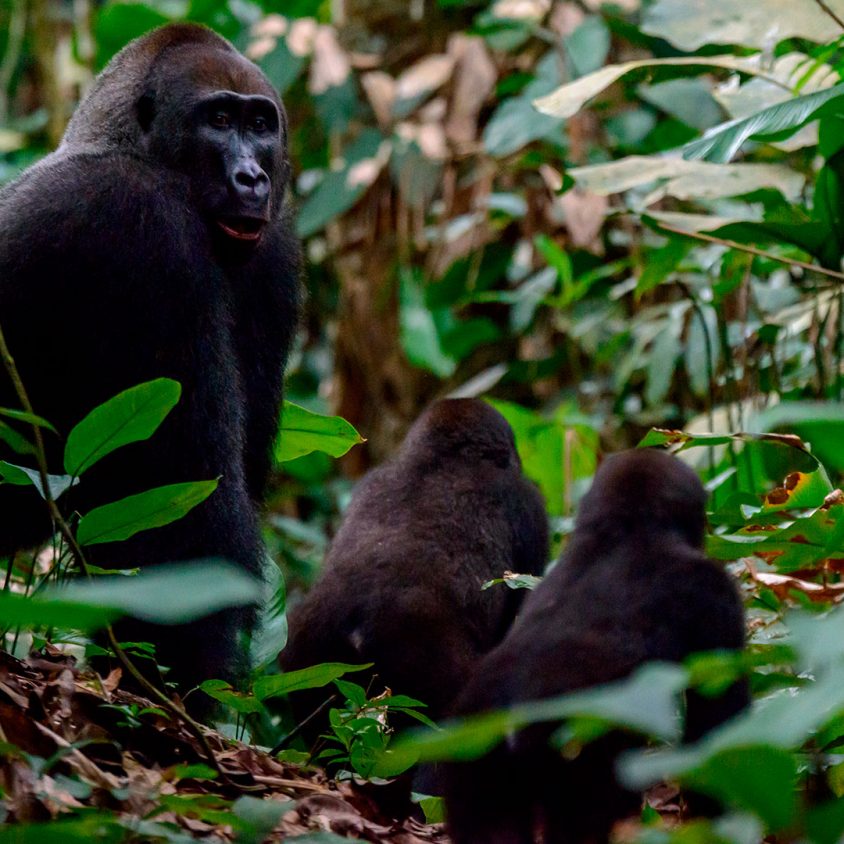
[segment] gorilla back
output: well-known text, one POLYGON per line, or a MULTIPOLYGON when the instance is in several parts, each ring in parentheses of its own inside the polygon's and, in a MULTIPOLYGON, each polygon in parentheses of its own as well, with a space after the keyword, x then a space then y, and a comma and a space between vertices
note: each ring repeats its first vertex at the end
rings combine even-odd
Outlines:
MULTIPOLYGON (((506 639, 481 662, 456 704, 457 713, 466 714, 549 697, 621 679, 649 660, 679 662, 693 652, 744 647, 744 612, 733 577, 703 555, 706 493, 694 472, 674 457, 654 450, 637 450, 613 456, 603 463, 581 505, 574 532, 558 564, 525 601, 524 608, 506 639)), ((583 748, 577 757, 568 759, 550 743, 558 724, 536 724, 511 737, 485 757, 468 764, 450 763, 445 774, 448 819, 454 844, 534 844, 537 826, 542 829, 544 844, 606 844, 614 821, 637 811, 641 798, 623 789, 614 778, 614 759, 631 741, 617 732, 583 748)), ((718 698, 688 693, 685 739, 692 742, 748 705, 748 687, 739 681, 718 698)))
MULTIPOLYGON (((544 504, 538 491, 522 474, 512 432, 506 420, 490 406, 475 399, 452 399, 436 402, 415 422, 396 456, 361 480, 327 556, 324 575, 290 617, 289 643, 279 659, 284 670, 291 670, 322 662, 373 663, 381 685, 425 702, 433 718, 443 715, 479 658, 501 640, 513 619, 523 593, 499 586, 482 592, 482 584, 509 571, 540 574, 548 557, 548 528, 544 504)), ((319 694, 292 697, 298 715, 304 716, 328 696, 320 690, 319 694)))
MULTIPOLYGON (((264 75, 224 40, 199 25, 170 25, 132 42, 107 65, 71 120, 61 147, 0 192, 0 320, 36 412, 51 421, 63 435, 95 405, 140 382, 167 375, 182 383, 182 399, 151 440, 116 451, 98 463, 72 492, 71 506, 79 511, 163 484, 221 477, 216 492, 178 523, 139 534, 125 542, 97 547, 96 563, 113 568, 212 557, 228 558, 257 576, 263 558, 256 513, 270 467, 270 451, 279 416, 283 369, 298 319, 300 255, 284 200, 289 176, 286 119, 282 104, 264 75)), ((234 677, 240 663, 238 636, 253 623, 254 608, 173 629, 121 631, 157 644, 161 664, 170 665, 185 684, 211 676, 234 677)), ((0 553, 35 544, 48 536, 50 525, 34 496, 0 489, 0 553)), ((18 405, 8 378, 0 372, 0 406, 18 405)), ((50 443, 48 457, 57 472, 61 466, 59 443, 50 443)))

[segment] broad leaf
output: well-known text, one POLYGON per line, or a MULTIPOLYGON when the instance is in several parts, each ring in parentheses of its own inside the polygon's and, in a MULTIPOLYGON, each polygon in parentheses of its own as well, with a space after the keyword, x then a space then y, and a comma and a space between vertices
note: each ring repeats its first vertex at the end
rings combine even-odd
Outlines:
POLYGON ((260 701, 305 689, 322 688, 348 673, 362 670, 371 667, 372 663, 363 664, 323 663, 308 668, 260 678, 253 684, 253 692, 260 701))
POLYGON ((167 378, 159 378, 126 390, 97 407, 72 429, 67 440, 64 456, 64 468, 68 475, 79 476, 107 454, 122 446, 149 438, 180 399, 181 388, 178 382, 167 378))
POLYGON ((665 59, 643 59, 604 67, 597 71, 560 87, 549 95, 540 97, 534 101, 535 107, 545 114, 563 118, 571 117, 595 97, 623 77, 635 71, 652 68, 677 68, 700 67, 702 72, 705 68, 715 67, 752 74, 761 71, 758 57, 741 58, 730 55, 703 57, 688 57, 665 59))
MULTIPOLYGON (((0 476, 7 483, 22 486, 34 485, 42 497, 46 499, 40 472, 34 469, 16 465, 0 460, 0 476)), ((57 499, 68 489, 77 483, 78 479, 70 475, 47 475, 47 483, 50 495, 53 500, 57 499)))
MULTIPOLYGON (((643 17, 642 30, 647 34, 666 40, 683 51, 692 52, 704 46, 714 44, 736 44, 770 51, 780 41, 790 38, 803 38, 825 44, 837 34, 835 23, 816 0, 754 0, 745 3, 732 0, 658 0, 647 6, 643 17)), ((844 17, 844 2, 840 0, 825 0, 825 4, 844 17)))
POLYGON ((622 726, 644 734, 667 739, 677 739, 680 722, 677 705, 679 693, 687 686, 688 674, 681 666, 660 663, 652 663, 642 667, 627 679, 545 700, 522 703, 505 710, 500 710, 445 723, 439 731, 416 731, 402 736, 393 748, 397 760, 402 753, 419 761, 432 761, 448 759, 469 760, 480 757, 501 742, 507 735, 532 723, 551 722, 571 718, 599 719, 609 725, 622 726))
POLYGON ((788 137, 804 125, 824 114, 844 107, 844 82, 833 87, 798 97, 762 110, 745 119, 731 121, 706 133, 704 137, 684 146, 685 159, 703 159, 714 162, 724 163, 730 161, 745 141, 751 138, 781 140, 788 137))
POLYGON ((181 518, 192 509, 211 495, 217 487, 218 481, 213 480, 168 485, 155 488, 94 509, 81 518, 76 537, 82 546, 124 540, 141 531, 166 525, 181 518))
POLYGON ((82 631, 93 631, 104 627, 121 615, 120 610, 113 607, 101 606, 94 600, 89 601, 68 599, 61 595, 38 594, 35 598, 4 591, 0 591, 0 617, 4 626, 20 626, 31 629, 49 627, 82 631))
POLYGON ((365 441, 352 425, 341 417, 320 415, 291 402, 285 401, 282 412, 281 427, 275 448, 275 458, 279 463, 295 459, 315 451, 322 452, 336 458, 346 454, 352 447, 365 441))
POLYGON ((56 599, 95 605, 124 613, 145 621, 161 624, 180 624, 208 615, 226 607, 250 605, 259 602, 262 596, 262 586, 258 580, 232 564, 219 560, 203 560, 152 567, 133 577, 100 577, 84 582, 78 580, 63 588, 49 591, 45 596, 56 599))
POLYGON ((303 238, 307 238, 321 229, 331 220, 343 214, 355 204, 377 178, 389 159, 391 147, 380 132, 374 129, 367 129, 343 151, 343 156, 334 162, 331 169, 302 205, 297 216, 296 233, 303 238))
POLYGON ((56 433, 55 427, 48 421, 42 417, 19 410, 0 407, 0 416, 4 416, 8 418, 35 426, 45 428, 56 433))

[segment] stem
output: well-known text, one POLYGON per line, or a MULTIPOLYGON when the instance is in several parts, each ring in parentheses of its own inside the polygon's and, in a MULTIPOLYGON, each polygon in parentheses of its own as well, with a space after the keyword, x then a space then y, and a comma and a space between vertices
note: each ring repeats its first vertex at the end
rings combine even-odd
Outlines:
POLYGON ((829 269, 815 264, 781 256, 771 252, 722 238, 697 232, 691 232, 659 221, 655 221, 659 229, 683 236, 702 241, 716 244, 788 265, 797 267, 839 280, 844 280, 844 273, 829 269))
MULTIPOLYGON (((172 714, 182 720, 200 744, 203 754, 225 784, 237 787, 221 768, 199 724, 184 710, 147 679, 131 661, 120 646, 110 623, 106 628, 107 638, 118 660, 144 691, 172 714)), ((92 577, 85 555, 72 530, 60 511, 51 493, 48 482, 48 466, 42 433, 38 425, 32 424, 38 469, 43 494, 52 519, 59 532, 64 538, 86 577, 92 577)), ((33 408, 17 367, 8 347, 4 333, 0 325, 0 356, 13 384, 15 391, 24 411, 34 416, 33 408)))
POLYGON ((827 4, 824 0, 815 0, 816 3, 822 11, 826 14, 840 27, 844 30, 844 22, 827 4))

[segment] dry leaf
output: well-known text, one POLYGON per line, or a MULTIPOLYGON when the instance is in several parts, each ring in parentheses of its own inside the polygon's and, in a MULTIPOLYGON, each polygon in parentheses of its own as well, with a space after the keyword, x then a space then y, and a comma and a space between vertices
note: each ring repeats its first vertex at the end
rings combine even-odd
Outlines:
POLYGON ((293 55, 300 57, 304 57, 313 52, 318 30, 318 25, 316 20, 312 18, 301 18, 296 20, 291 24, 290 32, 287 38, 287 44, 288 48, 293 55))
POLYGON ((482 39, 478 37, 469 37, 462 34, 455 34, 448 41, 448 53, 456 62, 454 73, 454 83, 448 118, 446 124, 446 133, 449 139, 456 143, 466 143, 474 141, 478 134, 478 117, 483 106, 494 88, 497 78, 497 70, 482 39))
POLYGON ((599 245, 598 237, 603 227, 604 220, 609 207, 608 197, 575 188, 556 199, 564 214, 565 224, 573 245, 577 247, 590 248, 599 245))
POLYGON ((309 86, 310 93, 317 95, 325 93, 328 89, 343 84, 349 76, 351 68, 347 55, 340 45, 336 32, 332 27, 326 25, 317 27, 313 42, 313 58, 310 69, 309 86))
POLYGON ((492 7, 491 11, 493 16, 506 19, 529 20, 538 20, 543 18, 551 8, 551 0, 498 0, 492 7))
POLYGON ((379 124, 384 129, 392 123, 392 110, 396 97, 396 82, 388 73, 381 71, 374 71, 364 74, 361 78, 362 86, 379 124))
POLYGON ((417 62, 401 74, 396 81, 396 96, 398 100, 409 100, 428 95, 439 88, 449 80, 453 71, 455 62, 452 56, 445 54, 439 54, 426 57, 417 62))

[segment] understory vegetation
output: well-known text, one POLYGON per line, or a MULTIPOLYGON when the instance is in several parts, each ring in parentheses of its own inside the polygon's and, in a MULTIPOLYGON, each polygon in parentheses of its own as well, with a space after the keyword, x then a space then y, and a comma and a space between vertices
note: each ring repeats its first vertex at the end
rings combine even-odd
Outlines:
MULTIPOLYGON (((567 755, 617 726, 649 737, 649 747, 620 759, 619 776, 648 795, 640 817, 618 828, 619 840, 655 844, 794 842, 836 844, 844 834, 844 375, 844 0, 614 0, 401 0, 190 0, 81 2, 0 0, 0 179, 7 181, 56 146, 74 104, 95 73, 129 40, 171 19, 205 22, 260 65, 282 96, 288 112, 298 236, 305 242, 307 306, 289 369, 264 531, 271 572, 264 590, 222 560, 120 577, 88 563, 86 549, 170 524, 215 492, 215 480, 161 487, 78 514, 62 502, 96 462, 119 448, 150 438, 180 399, 181 386, 168 378, 140 384, 94 409, 65 437, 63 474, 48 474, 43 441, 57 435, 29 402, 1 333, 2 377, 16 381, 19 406, 0 409, 0 437, 20 458, 0 464, 0 482, 38 490, 57 530, 49 547, 0 560, 0 842, 145 841, 444 841, 441 800, 420 798, 426 821, 393 825, 375 808, 393 779, 419 761, 472 758, 527 723, 566 718, 558 740, 567 755), (286 640, 285 606, 312 584, 357 478, 389 455, 426 404, 445 395, 485 397, 510 421, 526 474, 540 487, 553 525, 552 560, 564 546, 601 454, 646 445, 670 449, 696 468, 709 491, 707 553, 734 573, 747 605, 748 645, 742 655, 699 654, 682 667, 651 664, 620 684, 434 728, 420 702, 401 692, 372 700, 354 674, 368 666, 333 664, 280 674, 275 661, 286 640), (119 682, 156 658, 145 643, 118 643, 109 625, 125 614, 158 623, 182 622, 257 600, 264 603, 262 626, 250 644, 255 672, 243 689, 210 679, 192 693, 221 703, 218 729, 208 732, 165 695, 135 696, 119 682), (677 746, 684 689, 715 694, 743 675, 750 679, 755 705, 690 748, 677 746), (310 748, 297 738, 287 696, 321 687, 336 695, 330 733, 310 748), (716 820, 681 818, 677 793, 689 786, 722 802, 726 813, 716 820), (111 652, 123 667, 104 679, 84 670, 85 659, 111 652)), ((486 589, 530 589, 536 579, 516 573, 486 589)))

